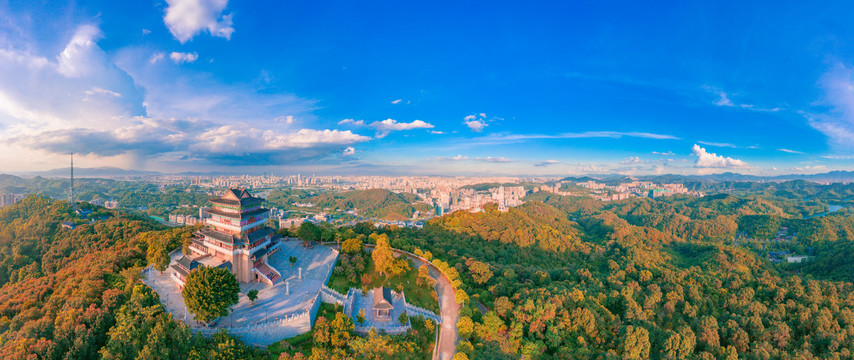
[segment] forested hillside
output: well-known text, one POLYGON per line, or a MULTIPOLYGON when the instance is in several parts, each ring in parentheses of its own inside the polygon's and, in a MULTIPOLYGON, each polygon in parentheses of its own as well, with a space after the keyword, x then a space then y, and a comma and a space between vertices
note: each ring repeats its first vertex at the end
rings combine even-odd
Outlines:
POLYGON ((483 212, 472 213, 463 211, 456 212, 432 221, 432 223, 447 229, 477 235, 487 240, 495 240, 504 243, 512 243, 524 248, 536 245, 543 249, 560 252, 569 250, 590 252, 590 246, 581 246, 580 235, 575 223, 567 220, 566 214, 548 205, 537 202, 529 202, 517 208, 511 208, 506 212, 500 212, 495 204, 486 205, 483 212))
POLYGON ((264 357, 264 352, 243 346, 240 342, 226 335, 217 336, 212 339, 191 336, 187 327, 174 321, 171 315, 165 313, 156 294, 138 281, 142 267, 162 254, 165 250, 179 247, 192 228, 167 229, 150 220, 107 211, 108 218, 92 225, 84 223, 75 217, 67 203, 31 195, 18 204, 0 210, 0 271, 2 283, 0 287, 0 359, 132 359, 139 358, 175 359, 243 358, 264 357), (59 227, 61 221, 76 221, 81 224, 73 231, 59 227))
POLYGON ((846 264, 845 254, 852 254, 851 219, 842 215, 803 219, 804 208, 769 197, 718 195, 700 198, 674 196, 663 200, 634 199, 604 204, 588 198, 539 194, 537 200, 503 214, 491 209, 481 213, 458 212, 430 222, 424 230, 399 229, 389 232, 394 246, 429 251, 437 258, 447 261, 460 273, 470 300, 461 313, 460 335, 464 338, 457 350, 477 359, 514 358, 524 355, 536 359, 697 359, 774 359, 849 358, 854 340, 854 290, 850 267, 833 272, 831 264, 846 264), (788 225, 799 231, 797 245, 810 244, 836 252, 801 268, 770 264, 756 247, 733 246, 732 239, 739 232, 749 232, 760 238, 788 225), (546 234, 550 245, 543 247, 542 239, 532 242, 524 234, 546 234), (490 272, 485 278, 483 269, 473 265, 485 262, 490 272))

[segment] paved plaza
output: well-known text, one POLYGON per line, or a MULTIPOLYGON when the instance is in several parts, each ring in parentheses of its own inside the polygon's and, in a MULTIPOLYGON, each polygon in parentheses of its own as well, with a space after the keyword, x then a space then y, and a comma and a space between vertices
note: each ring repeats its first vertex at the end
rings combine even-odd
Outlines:
MULTIPOLYGON (((268 263, 282 274, 282 279, 272 286, 257 282, 240 284, 241 290, 239 303, 232 308, 232 313, 218 320, 212 328, 233 328, 249 326, 280 319, 295 313, 308 310, 312 307, 321 286, 325 284, 331 274, 337 258, 337 251, 325 246, 315 246, 311 249, 303 247, 300 240, 282 240, 278 252, 269 256, 268 263), (259 291, 258 298, 252 306, 245 293, 254 288, 259 291), (293 266, 289 261, 289 256, 297 256, 297 262, 293 266), (299 279, 299 269, 302 268, 302 279, 299 279), (285 293, 289 283, 289 294, 285 293)), ((201 327, 201 324, 193 320, 193 314, 188 314, 177 285, 171 276, 174 270, 170 268, 162 273, 147 267, 144 282, 158 293, 167 310, 177 319, 181 320, 194 327, 201 327)), ((181 257, 183 253, 179 250, 171 254, 173 261, 181 257)))

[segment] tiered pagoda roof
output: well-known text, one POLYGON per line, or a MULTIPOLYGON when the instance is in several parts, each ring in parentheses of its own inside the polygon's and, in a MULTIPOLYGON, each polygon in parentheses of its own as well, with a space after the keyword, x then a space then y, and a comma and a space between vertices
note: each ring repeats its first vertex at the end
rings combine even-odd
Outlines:
POLYGON ((214 204, 246 206, 250 205, 259 204, 264 200, 253 196, 245 189, 233 188, 225 192, 222 197, 209 200, 214 204))

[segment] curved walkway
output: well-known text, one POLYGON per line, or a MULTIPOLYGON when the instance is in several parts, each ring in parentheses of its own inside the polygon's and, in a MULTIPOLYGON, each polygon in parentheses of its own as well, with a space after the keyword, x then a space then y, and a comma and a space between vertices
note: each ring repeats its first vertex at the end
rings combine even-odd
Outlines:
POLYGON ((442 320, 437 348, 433 355, 433 360, 451 360, 456 350, 457 340, 457 330, 456 325, 459 316, 460 306, 456 303, 454 290, 450 283, 445 276, 441 274, 435 266, 416 255, 394 249, 397 251, 406 255, 413 261, 427 264, 430 271, 430 275, 437 280, 436 287, 440 305, 440 313, 442 320))
MULTIPOLYGON (((411 253, 397 249, 393 249, 397 254, 406 256, 415 263, 427 264, 431 277, 437 280, 436 284, 436 288, 440 306, 440 315, 442 319, 437 346, 433 353, 433 360, 451 360, 456 351, 457 342, 458 342, 456 325, 459 316, 460 306, 456 303, 454 290, 447 278, 431 263, 425 259, 411 253)), ((336 243, 327 243, 323 244, 333 247, 337 247, 336 243)), ((374 244, 365 244, 365 248, 373 248, 374 244)))

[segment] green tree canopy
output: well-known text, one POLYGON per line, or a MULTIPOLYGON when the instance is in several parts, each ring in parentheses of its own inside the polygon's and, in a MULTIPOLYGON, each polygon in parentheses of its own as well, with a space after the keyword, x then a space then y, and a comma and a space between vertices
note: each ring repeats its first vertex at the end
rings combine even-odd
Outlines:
POLYGON ((188 310, 195 315, 196 319, 206 323, 227 315, 230 307, 238 303, 239 285, 235 276, 227 269, 201 266, 189 274, 182 294, 188 310))

